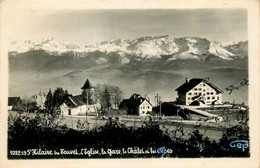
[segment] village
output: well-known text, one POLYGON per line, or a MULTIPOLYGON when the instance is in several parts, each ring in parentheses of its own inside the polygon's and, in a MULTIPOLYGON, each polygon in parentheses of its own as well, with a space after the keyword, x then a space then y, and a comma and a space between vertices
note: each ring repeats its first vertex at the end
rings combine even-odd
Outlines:
POLYGON ((161 98, 158 94, 154 97, 155 101, 153 105, 150 99, 137 93, 133 93, 127 100, 122 98, 122 92, 119 87, 100 86, 93 86, 88 78, 81 88, 82 94, 73 96, 61 88, 59 88, 52 94, 50 90, 48 94, 41 93, 32 97, 36 100, 32 102, 22 101, 20 97, 8 97, 8 110, 13 111, 52 113, 58 114, 66 119, 68 124, 73 128, 79 120, 82 121, 88 120, 88 122, 93 124, 98 121, 104 124, 106 120, 111 119, 117 120, 132 125, 136 124, 140 125, 145 121, 151 120, 160 122, 170 126, 175 123, 181 123, 187 126, 196 126, 215 127, 231 125, 236 125, 241 120, 246 120, 248 117, 248 107, 243 104, 222 103, 222 97, 223 91, 215 85, 209 81, 209 78, 194 78, 190 79, 185 78, 184 83, 175 90, 178 96, 177 99, 169 102, 162 102, 161 98))

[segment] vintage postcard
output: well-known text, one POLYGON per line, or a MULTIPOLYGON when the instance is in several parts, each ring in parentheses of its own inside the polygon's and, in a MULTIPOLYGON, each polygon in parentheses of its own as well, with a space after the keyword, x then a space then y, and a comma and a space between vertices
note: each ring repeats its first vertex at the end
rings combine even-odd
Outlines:
POLYGON ((174 165, 180 167, 259 167, 259 3, 255 1, 171 1, 145 1, 111 2, 107 1, 85 2, 81 1, 67 2, 3 1, 1 5, 1 140, 1 167, 83 167, 87 165, 93 167, 161 167, 174 165))

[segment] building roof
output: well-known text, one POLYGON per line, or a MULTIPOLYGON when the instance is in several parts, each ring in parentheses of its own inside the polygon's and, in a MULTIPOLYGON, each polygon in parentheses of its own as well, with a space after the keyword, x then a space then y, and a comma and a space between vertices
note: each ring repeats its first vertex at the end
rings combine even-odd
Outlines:
POLYGON ((144 98, 139 94, 134 93, 129 99, 124 99, 120 104, 121 107, 125 105, 126 106, 129 108, 135 108, 140 106, 145 100, 152 106, 152 104, 145 98, 144 98))
POLYGON ((224 92, 213 84, 211 83, 207 80, 199 78, 194 78, 192 79, 188 81, 187 81, 179 87, 176 89, 174 90, 176 91, 185 93, 189 91, 199 84, 199 83, 203 82, 207 84, 217 92, 219 93, 223 93, 224 92))
POLYGON ((143 97, 139 94, 135 93, 128 99, 138 99, 143 97))
POLYGON ((138 105, 140 105, 145 101, 147 101, 152 107, 152 105, 147 99, 143 98, 142 97, 142 102, 138 105))
POLYGON ((89 89, 93 88, 93 87, 89 81, 88 78, 85 83, 81 89, 89 89))
POLYGON ((72 101, 75 106, 81 106, 86 104, 84 103, 82 95, 78 95, 76 96, 69 96, 68 98, 72 101))
POLYGON ((21 98, 19 97, 8 97, 8 106, 12 106, 15 105, 21 101, 21 98))

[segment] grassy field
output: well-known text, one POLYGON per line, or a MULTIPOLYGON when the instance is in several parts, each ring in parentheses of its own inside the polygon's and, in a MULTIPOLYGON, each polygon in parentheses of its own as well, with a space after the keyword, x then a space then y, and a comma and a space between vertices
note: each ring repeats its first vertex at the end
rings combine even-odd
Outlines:
MULTIPOLYGON (((218 141, 223 134, 227 127, 223 127, 223 123, 217 123, 195 122, 183 121, 180 117, 175 116, 167 117, 169 116, 163 118, 163 120, 158 120, 158 117, 152 117, 153 122, 158 122, 161 128, 165 131, 174 132, 176 136, 181 136, 184 138, 188 138, 195 128, 199 130, 199 132, 205 136, 209 136, 209 139, 218 141)), ((110 115, 105 115, 104 117, 88 116, 69 116, 59 117, 58 124, 64 124, 71 128, 75 129, 79 129, 79 127, 86 129, 96 129, 106 124, 110 115)), ((148 117, 133 116, 127 115, 116 115, 119 113, 113 112, 111 116, 112 120, 117 120, 121 123, 127 126, 140 127, 150 120, 148 117)), ((37 115, 34 113, 28 113, 24 112, 20 115, 27 115, 30 117, 37 115)), ((9 111, 9 115, 14 117, 18 115, 18 113, 13 111, 9 111)))

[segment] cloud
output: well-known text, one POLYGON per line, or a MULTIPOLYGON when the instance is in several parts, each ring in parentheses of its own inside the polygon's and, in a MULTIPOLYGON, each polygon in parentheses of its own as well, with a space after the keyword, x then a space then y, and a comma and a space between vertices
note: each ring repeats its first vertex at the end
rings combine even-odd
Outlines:
POLYGON ((8 34, 12 39, 35 40, 48 37, 54 37, 58 40, 66 40, 73 43, 80 44, 93 43, 120 38, 125 39, 134 38, 142 36, 153 35, 153 36, 160 35, 170 34, 177 37, 190 36, 195 36, 204 37, 216 41, 230 41, 247 40, 247 11, 242 9, 208 9, 170 10, 113 10, 59 10, 51 9, 47 10, 39 9, 37 10, 23 10, 11 11, 8 13, 8 34))

